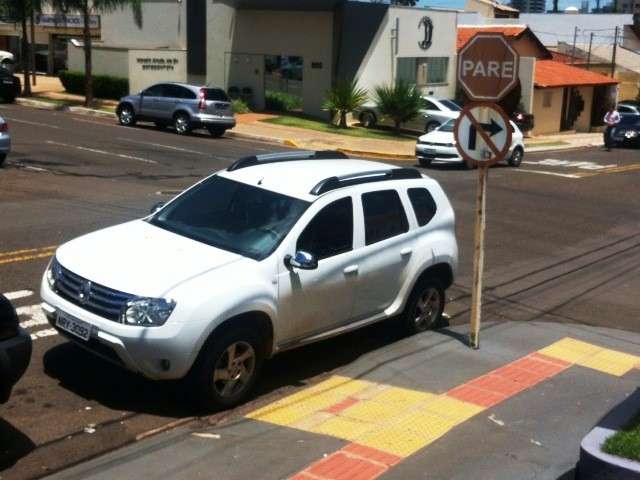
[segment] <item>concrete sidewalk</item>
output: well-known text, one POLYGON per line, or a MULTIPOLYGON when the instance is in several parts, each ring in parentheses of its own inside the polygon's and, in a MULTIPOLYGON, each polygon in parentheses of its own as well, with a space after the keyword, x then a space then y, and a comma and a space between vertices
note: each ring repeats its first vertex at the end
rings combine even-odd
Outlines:
POLYGON ((315 385, 294 389, 294 393, 275 400, 271 399, 244 415, 210 426, 202 425, 179 429, 159 435, 53 475, 50 480, 130 478, 144 479, 248 479, 336 480, 411 479, 476 479, 508 480, 529 478, 570 479, 579 453, 580 440, 602 416, 636 389, 640 380, 639 357, 626 352, 637 352, 640 334, 593 327, 539 322, 485 323, 480 351, 470 350, 464 343, 466 327, 447 328, 402 339, 366 354, 315 385))

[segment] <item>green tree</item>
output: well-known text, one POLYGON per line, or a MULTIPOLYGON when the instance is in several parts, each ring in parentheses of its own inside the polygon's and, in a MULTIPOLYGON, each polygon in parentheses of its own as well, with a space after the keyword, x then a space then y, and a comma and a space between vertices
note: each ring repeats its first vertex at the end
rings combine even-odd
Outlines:
POLYGON ((40 0, 9 0, 3 4, 0 13, 7 21, 15 23, 20 23, 21 33, 21 64, 24 76, 23 87, 23 96, 32 96, 30 76, 32 68, 31 62, 32 58, 32 50, 33 46, 28 37, 27 22, 31 20, 34 13, 41 11, 41 4, 40 0))
POLYGON ((414 86, 402 81, 394 85, 383 85, 375 88, 375 102, 379 110, 382 114, 391 118, 394 122, 396 135, 399 135, 401 125, 417 116, 421 108, 421 94, 414 86))
POLYGON ((331 117, 330 121, 332 122, 336 113, 340 116, 338 126, 341 128, 347 128, 347 123, 346 118, 348 113, 357 109, 365 103, 368 95, 365 89, 358 87, 357 78, 350 81, 340 80, 328 91, 322 109, 330 112, 331 117))
POLYGON ((138 27, 142 27, 142 0, 51 0, 51 3, 55 10, 63 14, 70 12, 79 12, 83 17, 83 35, 85 66, 85 82, 84 86, 85 94, 85 106, 90 106, 93 102, 92 53, 92 41, 90 23, 91 15, 102 14, 111 12, 117 9, 121 9, 127 6, 131 6, 135 23, 138 27))

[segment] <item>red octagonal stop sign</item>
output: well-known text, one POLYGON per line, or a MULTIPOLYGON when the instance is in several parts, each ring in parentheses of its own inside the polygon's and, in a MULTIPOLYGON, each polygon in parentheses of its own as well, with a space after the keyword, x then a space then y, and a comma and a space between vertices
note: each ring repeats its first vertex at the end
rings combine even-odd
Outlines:
POLYGON ((470 98, 476 101, 499 101, 516 86, 518 79, 519 56, 501 33, 489 33, 479 32, 461 49, 458 58, 458 81, 470 98))

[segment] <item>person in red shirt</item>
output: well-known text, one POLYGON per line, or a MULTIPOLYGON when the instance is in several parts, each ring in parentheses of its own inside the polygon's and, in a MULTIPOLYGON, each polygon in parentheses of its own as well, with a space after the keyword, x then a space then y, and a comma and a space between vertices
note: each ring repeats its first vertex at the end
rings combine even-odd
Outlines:
POLYGON ((619 123, 621 118, 619 113, 617 110, 615 105, 612 105, 605 115, 604 120, 605 125, 606 123, 606 128, 604 132, 604 142, 606 150, 610 151, 612 143, 612 138, 613 128, 619 123))

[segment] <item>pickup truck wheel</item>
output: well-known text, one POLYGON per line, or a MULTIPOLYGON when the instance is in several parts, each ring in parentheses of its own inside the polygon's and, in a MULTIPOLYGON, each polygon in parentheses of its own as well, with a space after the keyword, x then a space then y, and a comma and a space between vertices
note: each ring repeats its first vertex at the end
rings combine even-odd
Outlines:
POLYGON ((174 117, 174 127, 177 133, 181 135, 186 135, 190 133, 192 128, 191 123, 189 116, 185 113, 179 112, 174 117))
POLYGON ((440 323, 445 303, 445 293, 438 279, 428 278, 419 282, 414 288, 406 307, 404 314, 404 320, 407 331, 412 334, 422 332, 434 327, 440 323))
POLYGON ((238 330, 228 330, 217 339, 215 335, 204 346, 192 371, 192 383, 197 402, 200 406, 208 410, 214 408, 229 408, 241 403, 246 399, 253 389, 264 359, 264 349, 257 333, 250 330, 238 330))
POLYGON ((135 113, 133 109, 130 105, 124 105, 119 108, 117 115, 118 115, 119 123, 124 126, 134 126, 136 123, 136 117, 135 113))

